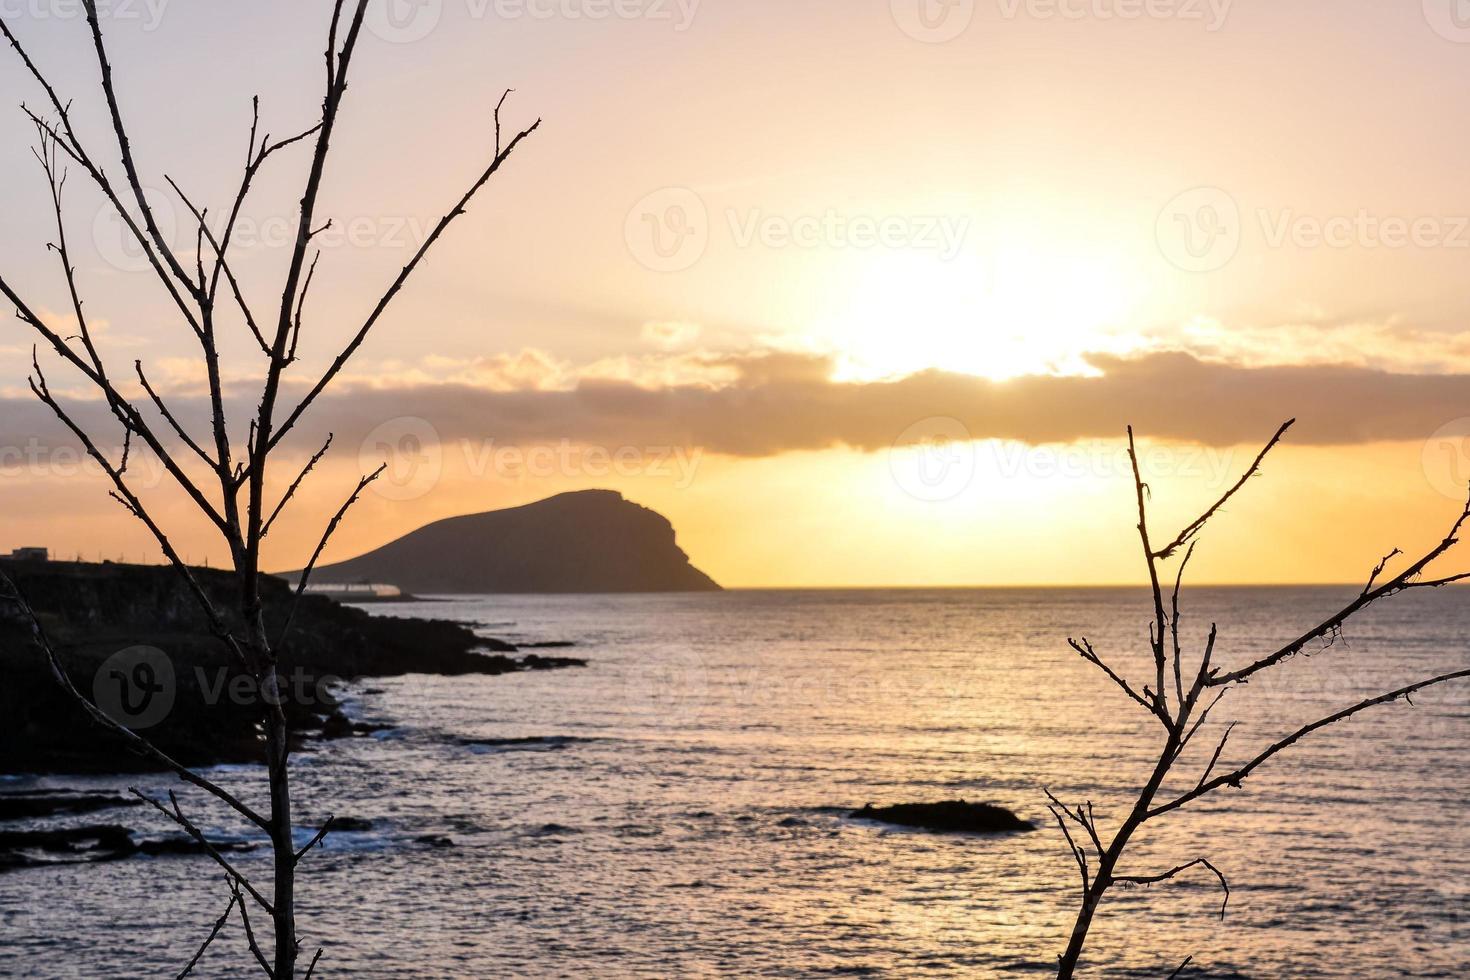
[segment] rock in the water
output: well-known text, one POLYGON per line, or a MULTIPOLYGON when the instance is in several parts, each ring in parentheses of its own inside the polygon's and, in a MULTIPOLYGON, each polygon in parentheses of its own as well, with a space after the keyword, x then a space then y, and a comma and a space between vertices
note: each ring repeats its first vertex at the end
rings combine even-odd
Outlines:
MULTIPOLYGON (((128 827, 110 824, 97 824, 50 830, 0 830, 0 872, 56 864, 92 863, 127 858, 137 855, 158 856, 206 854, 206 849, 195 840, 181 836, 136 840, 128 827)), ((214 841, 211 846, 217 851, 245 851, 255 849, 252 843, 214 841)))
POLYGON ((1034 830, 1034 825, 1001 806, 957 800, 932 803, 909 803, 875 808, 871 802, 849 814, 854 818, 866 819, 902 826, 949 832, 994 833, 1034 830))
POLYGON ((141 800, 114 794, 88 793, 66 790, 54 791, 24 791, 0 794, 0 820, 15 820, 78 814, 87 814, 103 810, 141 805, 141 800))

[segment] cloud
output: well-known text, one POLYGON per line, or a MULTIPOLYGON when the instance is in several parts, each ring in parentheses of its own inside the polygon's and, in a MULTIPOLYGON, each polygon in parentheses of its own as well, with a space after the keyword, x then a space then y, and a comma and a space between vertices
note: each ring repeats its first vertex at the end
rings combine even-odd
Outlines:
MULTIPOLYGON (((1350 365, 1244 366, 1215 363, 1177 352, 1125 357, 1092 355, 1092 376, 1031 376, 1001 382, 933 370, 889 382, 853 383, 832 381, 833 360, 813 354, 773 353, 703 357, 713 381, 652 387, 630 379, 583 377, 572 388, 495 388, 460 382, 342 387, 321 399, 297 441, 304 448, 334 430, 338 446, 355 446, 379 425, 403 418, 426 419, 444 441, 471 440, 523 445, 564 440, 602 446, 686 446, 743 458, 836 447, 870 451, 885 449, 916 423, 935 418, 957 419, 972 438, 1047 443, 1120 436, 1130 423, 1145 437, 1221 446, 1260 442, 1287 416, 1301 418, 1291 440, 1295 444, 1338 445, 1427 438, 1446 423, 1470 415, 1470 374, 1403 374, 1350 365)), ((44 421, 44 407, 14 400, 0 403, 0 444, 11 445, 56 425, 44 421)), ((195 398, 180 403, 175 410, 199 423, 205 407, 195 398)), ((247 419, 250 403, 242 398, 232 407, 236 418, 247 419)), ((105 415, 101 405, 83 406, 94 421, 105 415)))

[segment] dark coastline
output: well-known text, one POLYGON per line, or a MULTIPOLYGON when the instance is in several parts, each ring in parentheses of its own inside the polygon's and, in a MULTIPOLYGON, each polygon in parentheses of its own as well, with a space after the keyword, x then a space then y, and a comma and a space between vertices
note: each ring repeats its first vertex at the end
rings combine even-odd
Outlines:
MULTIPOLYGON (((35 609, 76 687, 88 696, 106 683, 120 652, 149 647, 167 660, 171 703, 164 718, 147 728, 148 738, 179 761, 189 766, 258 762, 262 753, 255 729, 261 706, 252 680, 232 663, 176 572, 169 567, 58 562, 42 563, 0 561, 35 609)), ((300 742, 365 734, 366 728, 347 719, 333 691, 341 681, 412 674, 491 675, 583 665, 584 661, 520 653, 512 643, 481 637, 456 622, 375 616, 324 597, 308 595, 302 599, 279 658, 286 685, 287 713, 300 742)), ((91 721, 55 682, 17 609, 0 603, 0 666, 8 681, 0 690, 0 774, 154 772, 158 766, 132 753, 120 740, 91 721)), ((281 579, 265 582, 267 624, 275 631, 283 624, 292 599, 289 585, 281 579)), ((234 579, 224 572, 196 569, 201 587, 228 609, 234 579)))

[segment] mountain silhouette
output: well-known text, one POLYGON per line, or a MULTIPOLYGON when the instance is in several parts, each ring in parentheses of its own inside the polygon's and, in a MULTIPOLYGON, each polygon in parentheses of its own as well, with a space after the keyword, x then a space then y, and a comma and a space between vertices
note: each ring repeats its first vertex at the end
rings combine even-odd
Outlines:
POLYGON ((413 594, 562 593, 713 591, 721 587, 690 563, 687 555, 677 546, 673 524, 655 511, 627 501, 617 491, 593 490, 565 493, 524 506, 439 520, 359 557, 315 570, 311 585, 339 585, 365 582, 394 585, 413 594))

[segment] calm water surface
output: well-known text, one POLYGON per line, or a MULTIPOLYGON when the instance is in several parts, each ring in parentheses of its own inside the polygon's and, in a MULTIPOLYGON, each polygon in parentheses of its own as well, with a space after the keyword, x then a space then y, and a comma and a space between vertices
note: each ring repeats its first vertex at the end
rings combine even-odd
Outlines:
MULTIPOLYGON (((1066 648, 1066 635, 1086 635, 1146 676, 1147 597, 1129 589, 915 592, 757 592, 643 597, 476 597, 373 611, 473 620, 485 634, 520 640, 575 639, 588 669, 493 678, 408 677, 353 685, 352 708, 359 717, 396 726, 380 736, 330 744, 297 758, 297 788, 308 821, 330 812, 374 820, 374 830, 336 835, 305 867, 303 941, 327 946, 320 977, 540 977, 1047 976, 1076 908, 1076 871, 1042 804, 1044 786, 1071 802, 1089 798, 1109 825, 1158 743, 1148 718, 1066 648), (957 797, 1001 803, 1038 822, 1038 832, 986 839, 884 829, 843 817, 850 806, 957 797), (475 744, 514 737, 544 740, 518 745, 475 744)), ((1234 890, 1226 917, 1209 876, 1114 892, 1095 931, 1084 976, 1161 978, 1193 954, 1192 977, 1463 977, 1470 973, 1470 784, 1470 688, 1436 691, 1341 726, 1264 769, 1246 787, 1158 821, 1137 844, 1126 872, 1151 873, 1205 855, 1229 875, 1234 890)), ((178 971, 224 906, 226 891, 206 861, 160 859, 33 870, 0 876, 0 973, 35 976, 137 977, 178 971)), ((1403 596, 1359 621, 1338 644, 1231 695, 1216 714, 1241 721, 1225 757, 1238 761, 1299 724, 1378 691, 1469 664, 1470 592, 1403 596)), ((1240 663, 1294 636, 1352 593, 1327 589, 1195 590, 1184 630, 1198 642, 1214 618, 1222 625, 1217 662, 1240 663)), ((245 976, 241 944, 218 943, 200 975, 245 976)), ((14 784, 126 786, 126 780, 47 779, 14 784)), ((241 768, 223 778, 258 788, 257 773, 241 768)), ((221 818, 210 825, 221 836, 241 829, 221 818)), ((136 809, 119 819, 148 824, 136 809)))

